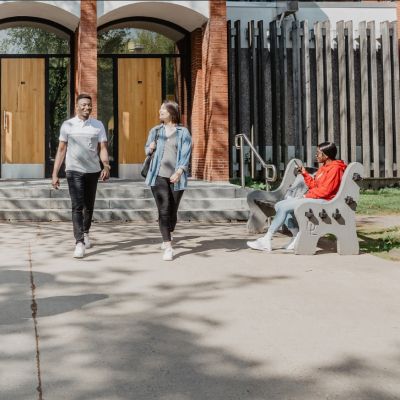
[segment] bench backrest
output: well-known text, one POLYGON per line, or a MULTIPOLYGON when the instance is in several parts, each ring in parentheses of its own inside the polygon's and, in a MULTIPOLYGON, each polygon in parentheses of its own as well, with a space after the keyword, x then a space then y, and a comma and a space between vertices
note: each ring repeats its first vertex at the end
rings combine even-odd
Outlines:
POLYGON ((339 189, 336 195, 333 200, 345 201, 347 197, 348 198, 352 198, 356 202, 358 201, 360 193, 360 188, 356 181, 363 179, 362 178, 364 170, 363 165, 357 162, 351 162, 347 167, 343 175, 339 189))

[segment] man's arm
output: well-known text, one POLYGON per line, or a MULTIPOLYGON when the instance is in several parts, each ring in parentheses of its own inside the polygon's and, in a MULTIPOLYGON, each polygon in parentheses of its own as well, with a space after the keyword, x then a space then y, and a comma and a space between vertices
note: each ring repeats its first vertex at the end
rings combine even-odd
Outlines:
POLYGON ((99 154, 101 161, 103 165, 103 169, 101 172, 100 178, 102 181, 107 180, 110 176, 110 167, 109 160, 108 147, 107 142, 101 142, 100 145, 100 150, 99 154))
POLYGON ((56 189, 58 189, 60 184, 58 176, 59 171, 64 160, 67 149, 67 142, 61 141, 60 140, 59 144, 54 163, 54 165, 52 177, 52 186, 56 189))

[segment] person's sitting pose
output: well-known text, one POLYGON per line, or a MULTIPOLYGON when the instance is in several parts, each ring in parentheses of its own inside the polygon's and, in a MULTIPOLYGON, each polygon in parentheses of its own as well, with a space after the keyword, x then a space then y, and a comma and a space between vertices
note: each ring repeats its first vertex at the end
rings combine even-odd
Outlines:
POLYGON ((303 198, 288 198, 276 203, 275 207, 276 213, 270 226, 266 234, 262 237, 254 241, 247 241, 248 247, 258 250, 268 251, 272 251, 272 237, 284 223, 294 235, 291 240, 285 248, 289 250, 293 250, 295 246, 298 235, 298 226, 294 216, 294 209, 304 202, 314 201, 318 203, 322 204, 334 198, 339 188, 343 174, 346 168, 346 164, 341 160, 336 160, 337 149, 335 144, 330 142, 325 142, 318 145, 317 149, 316 158, 317 162, 323 165, 316 172, 314 177, 309 174, 304 167, 300 167, 298 171, 303 177, 305 182, 309 189, 303 198))

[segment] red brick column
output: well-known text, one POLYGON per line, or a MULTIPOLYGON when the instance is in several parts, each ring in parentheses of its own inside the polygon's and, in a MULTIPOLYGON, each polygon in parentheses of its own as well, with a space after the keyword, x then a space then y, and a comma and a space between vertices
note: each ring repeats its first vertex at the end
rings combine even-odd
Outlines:
POLYGON ((213 0, 209 2, 210 12, 210 19, 203 29, 192 32, 192 121, 191 125, 194 145, 192 159, 192 175, 197 178, 213 181, 229 181, 229 156, 228 133, 228 78, 226 4, 226 0, 213 0))
POLYGON ((81 0, 81 16, 79 25, 75 33, 75 95, 82 93, 87 93, 92 96, 93 104, 93 109, 92 116, 97 117, 97 7, 96 0, 81 0))

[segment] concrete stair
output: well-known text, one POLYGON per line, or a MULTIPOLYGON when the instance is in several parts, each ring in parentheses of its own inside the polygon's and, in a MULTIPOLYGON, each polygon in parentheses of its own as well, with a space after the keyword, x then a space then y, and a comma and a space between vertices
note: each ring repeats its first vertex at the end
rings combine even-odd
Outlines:
MULTIPOLYGON (((67 221, 71 220, 70 200, 66 181, 62 180, 60 190, 51 189, 50 180, 6 180, 0 182, 0 220, 19 221, 67 221)), ((182 199, 178 215, 180 221, 224 222, 231 221, 243 221, 248 219, 248 209, 246 200, 247 190, 227 183, 210 183, 192 180, 182 199)), ((127 221, 148 222, 157 221, 158 214, 151 191, 142 181, 112 179, 106 183, 99 182, 95 204, 94 221, 100 222, 113 221, 127 221)))

